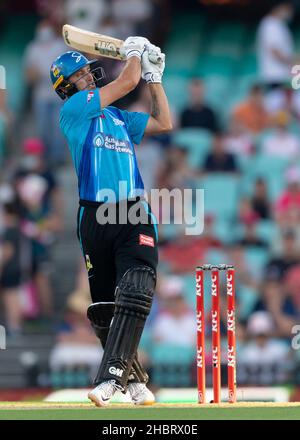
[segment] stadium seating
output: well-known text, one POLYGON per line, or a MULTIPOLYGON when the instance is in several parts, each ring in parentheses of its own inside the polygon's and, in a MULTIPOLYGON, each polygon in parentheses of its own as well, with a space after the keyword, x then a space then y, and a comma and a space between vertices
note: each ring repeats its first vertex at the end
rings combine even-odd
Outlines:
POLYGON ((263 240, 270 245, 271 245, 273 241, 276 237, 278 233, 277 227, 272 220, 260 220, 256 225, 256 231, 258 238, 262 239, 263 240))
POLYGON ((174 108, 178 113, 185 106, 188 99, 188 85, 189 79, 181 75, 168 74, 167 71, 164 80, 164 87, 170 104, 172 108, 174 108))
POLYGON ((269 252, 267 249, 255 246, 247 246, 245 249, 245 258, 247 263, 247 267, 251 268, 250 269, 250 273, 251 272, 257 280, 262 278, 264 268, 269 258, 269 252))
POLYGON ((182 146, 187 148, 188 152, 188 161, 189 165, 193 168, 198 168, 202 165, 203 161, 207 154, 211 146, 212 136, 210 132, 204 129, 196 128, 185 128, 175 132, 172 139, 174 144, 182 146))
POLYGON ((237 208, 238 197, 239 177, 225 173, 210 173, 199 181, 199 188, 203 188, 205 192, 204 195, 205 210, 206 214, 212 214, 216 219, 231 220, 234 218, 237 208))
POLYGON ((234 239, 234 232, 233 234, 234 229, 232 224, 233 223, 228 220, 220 218, 219 218, 214 221, 212 229, 213 229, 214 236, 226 245, 231 244, 234 239))
POLYGON ((3 157, 5 149, 5 126, 4 119, 3 119, 0 114, 0 164, 2 164, 3 157))
POLYGON ((239 318, 240 322, 246 321, 253 310, 259 294, 257 290, 255 288, 241 284, 236 290, 236 297, 238 306, 238 310, 239 318))
POLYGON ((189 386, 191 381, 191 369, 195 356, 195 346, 190 347, 159 343, 161 344, 153 344, 153 348, 151 352, 151 359, 153 364, 152 375, 152 380, 155 385, 160 385, 182 387, 189 386))
POLYGON ((13 17, 9 18, 5 21, 4 29, 1 29, 0 50, 0 61, 6 69, 7 75, 8 105, 11 110, 18 112, 21 110, 25 91, 24 78, 22 74, 19 73, 23 71, 23 61, 24 49, 33 37, 35 27, 38 19, 36 16, 28 15, 14 15, 13 17), (21 29, 22 35, 15 31, 16 29, 21 29))
POLYGON ((255 182, 257 178, 263 178, 266 182, 270 198, 274 201, 279 197, 284 187, 284 180, 285 178, 284 173, 288 166, 291 164, 290 159, 268 155, 261 153, 256 155, 255 155, 249 163, 242 180, 242 189, 245 194, 251 194, 253 190, 255 182))
POLYGON ((165 49, 168 61, 165 76, 165 83, 171 104, 176 110, 180 110, 183 105, 179 90, 186 91, 186 84, 182 89, 177 88, 193 76, 204 77, 207 84, 207 101, 225 117, 224 110, 226 114, 239 101, 246 96, 251 85, 257 80, 255 52, 255 27, 234 21, 218 22, 201 14, 175 16, 165 49), (179 57, 178 53, 184 53, 184 57, 179 57))
POLYGON ((232 86, 232 82, 231 78, 227 78, 222 75, 210 75, 205 78, 205 97, 208 104, 214 108, 220 108, 220 102, 224 102, 227 98, 231 90, 232 86))

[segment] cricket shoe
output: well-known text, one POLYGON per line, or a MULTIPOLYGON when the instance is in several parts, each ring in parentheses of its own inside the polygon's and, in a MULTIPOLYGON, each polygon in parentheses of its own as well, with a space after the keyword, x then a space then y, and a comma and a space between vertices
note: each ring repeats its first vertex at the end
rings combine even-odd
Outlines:
POLYGON ((88 398, 98 407, 104 407, 108 405, 111 399, 117 391, 122 390, 121 386, 116 384, 115 380, 110 380, 102 383, 88 393, 88 398))
POLYGON ((128 386, 128 391, 130 395, 132 402, 136 405, 151 405, 155 402, 155 398, 153 393, 147 388, 146 384, 134 382, 135 383, 129 383, 128 386))

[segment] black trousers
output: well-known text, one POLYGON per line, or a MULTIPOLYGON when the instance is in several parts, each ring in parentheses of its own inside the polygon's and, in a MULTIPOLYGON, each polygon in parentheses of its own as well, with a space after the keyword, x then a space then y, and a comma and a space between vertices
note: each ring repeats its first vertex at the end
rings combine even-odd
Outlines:
MULTIPOLYGON (((131 224, 133 223, 121 224, 117 221, 118 224, 99 224, 97 220, 97 210, 100 205, 99 203, 80 200, 77 219, 77 234, 86 263, 88 274, 91 296, 93 302, 107 302, 114 301, 114 296, 116 287, 119 281, 128 269, 136 266, 145 265, 150 266, 156 272, 158 257, 156 226, 153 221, 154 217, 148 204, 144 201, 133 202, 128 200, 127 204, 128 210, 138 202, 138 208, 142 210, 144 215, 143 222, 146 217, 148 223, 131 224)), ((115 205, 118 220, 121 203, 115 205)))

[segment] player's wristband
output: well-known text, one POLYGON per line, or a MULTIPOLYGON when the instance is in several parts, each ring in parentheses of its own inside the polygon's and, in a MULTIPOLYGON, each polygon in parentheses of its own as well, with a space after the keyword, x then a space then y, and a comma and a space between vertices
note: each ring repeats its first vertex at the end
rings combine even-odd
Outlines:
POLYGON ((145 81, 149 84, 154 83, 161 83, 162 81, 162 75, 158 73, 147 72, 144 76, 145 81))
POLYGON ((142 55, 140 51, 132 49, 133 50, 129 50, 126 55, 127 60, 128 59, 135 56, 136 58, 137 56, 140 60, 142 55))

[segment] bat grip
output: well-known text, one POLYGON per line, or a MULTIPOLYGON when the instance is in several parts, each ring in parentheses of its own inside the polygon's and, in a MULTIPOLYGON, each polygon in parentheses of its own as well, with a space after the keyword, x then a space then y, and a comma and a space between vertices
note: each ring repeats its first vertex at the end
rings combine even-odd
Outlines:
MULTIPOLYGON (((153 52, 149 54, 149 61, 155 64, 159 63, 162 59, 161 56, 156 53, 153 53, 153 52)), ((120 56, 122 60, 126 60, 126 57, 123 51, 122 50, 122 46, 119 51, 120 56)))

